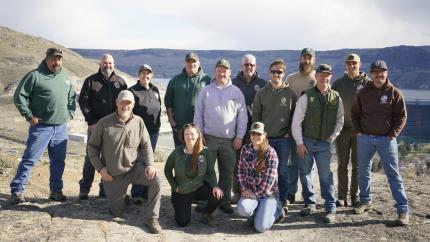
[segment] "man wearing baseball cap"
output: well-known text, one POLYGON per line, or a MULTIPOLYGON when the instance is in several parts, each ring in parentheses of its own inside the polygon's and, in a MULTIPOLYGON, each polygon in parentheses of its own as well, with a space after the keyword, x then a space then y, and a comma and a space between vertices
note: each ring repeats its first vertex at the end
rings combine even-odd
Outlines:
POLYGON ((399 135, 406 123, 407 115, 406 107, 403 95, 388 79, 388 68, 386 62, 382 60, 377 60, 371 64, 370 69, 372 81, 367 83, 365 87, 358 93, 352 107, 352 112, 351 114, 354 132, 357 136, 358 166, 358 180, 360 191, 360 205, 354 209, 355 213, 360 214, 372 207, 370 171, 372 158, 377 151, 379 155, 395 202, 396 207, 398 216, 397 223, 401 225, 405 225, 409 224, 409 211, 408 202, 399 168, 398 154, 397 149, 398 149, 396 137, 399 135))
MULTIPOLYGON (((315 51, 311 48, 308 47, 301 50, 300 54, 299 65, 299 71, 295 72, 291 74, 286 77, 286 81, 291 89, 292 89, 298 98, 301 96, 304 91, 311 87, 315 86, 315 74, 314 67, 316 59, 315 51)), ((296 145, 292 138, 290 149, 291 158, 288 164, 288 193, 287 198, 289 203, 295 203, 295 195, 298 189, 299 172, 297 164, 296 145)), ((303 182, 301 181, 301 182, 303 186, 303 182)))
POLYGON ((194 115, 195 102, 199 93, 202 88, 210 83, 211 77, 205 74, 200 64, 199 56, 194 52, 189 52, 185 57, 184 67, 181 73, 175 76, 169 81, 165 95, 164 101, 169 122, 172 129, 174 143, 175 147, 181 145, 181 140, 179 135, 183 125, 188 123, 192 123, 194 115))
POLYGON ((104 188, 109 204, 109 211, 113 217, 121 217, 126 203, 125 199, 128 185, 132 183, 135 184, 148 186, 148 201, 144 204, 145 214, 144 223, 148 226, 151 233, 161 233, 161 228, 158 222, 161 196, 160 180, 155 168, 152 165, 154 160, 149 135, 143 120, 138 116, 132 113, 135 102, 134 96, 132 92, 128 90, 123 90, 118 95, 116 102, 116 111, 100 120, 92 134, 88 143, 88 154, 91 162, 97 172, 101 175, 104 188))
POLYGON ((19 164, 15 176, 10 184, 11 190, 11 203, 16 204, 25 202, 24 195, 24 187, 28 182, 31 170, 37 164, 45 149, 49 146, 48 151, 50 162, 50 176, 49 180, 50 194, 49 199, 56 201, 64 201, 68 199, 62 192, 63 185, 62 176, 64 171, 67 145, 67 121, 73 117, 75 109, 75 101, 76 95, 73 86, 62 68, 63 58, 63 51, 58 48, 49 48, 46 52, 46 56, 37 68, 25 75, 19 84, 14 94, 14 102, 16 107, 21 114, 29 123, 29 133, 25 151, 19 164))
POLYGON ((348 183, 348 167, 351 156, 352 172, 350 182, 350 197, 351 205, 355 207, 359 204, 358 192, 357 163, 357 145, 356 136, 353 134, 351 116, 351 109, 353 101, 359 90, 363 88, 370 79, 365 73, 360 71, 361 63, 360 58, 356 53, 351 53, 345 57, 345 64, 346 70, 343 76, 335 81, 332 86, 332 89, 338 91, 344 105, 344 124, 341 132, 336 141, 336 149, 338 160, 338 166, 337 170, 338 178, 338 193, 337 206, 347 206, 348 183))
POLYGON ((242 141, 246 131, 248 122, 245 99, 239 88, 233 85, 230 78, 231 74, 231 64, 225 59, 221 59, 216 63, 215 72, 215 78, 210 85, 204 87, 199 94, 196 104, 196 108, 194 116, 194 123, 198 125, 203 132, 206 142, 208 148, 217 160, 219 175, 219 187, 223 190, 224 194, 223 200, 219 207, 226 213, 232 214, 234 211, 231 205, 231 193, 233 181, 233 171, 236 164, 236 152, 242 145, 242 141))
POLYGON ((344 112, 342 101, 338 93, 330 88, 330 81, 332 74, 332 69, 330 65, 324 64, 320 64, 316 71, 316 86, 306 90, 297 102, 292 124, 292 133, 297 145, 298 164, 302 183, 303 195, 305 206, 301 213, 303 215, 308 215, 316 211, 316 200, 312 182, 312 168, 315 160, 317 167, 320 184, 321 195, 325 202, 324 204, 326 213, 325 220, 326 223, 335 223, 336 206, 335 202, 333 178, 330 167, 331 159, 331 144, 339 134, 343 126, 344 112))

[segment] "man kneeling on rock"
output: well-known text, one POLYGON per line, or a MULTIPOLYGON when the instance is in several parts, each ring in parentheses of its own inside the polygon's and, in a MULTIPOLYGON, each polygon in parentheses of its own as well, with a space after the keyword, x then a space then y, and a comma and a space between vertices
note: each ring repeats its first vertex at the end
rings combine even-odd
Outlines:
POLYGON ((109 204, 109 212, 115 217, 120 217, 126 204, 126 196, 127 188, 130 183, 148 186, 148 200, 145 204, 145 224, 148 226, 151 233, 161 233, 161 228, 158 222, 161 194, 160 181, 155 169, 151 164, 154 160, 149 135, 143 121, 139 116, 133 115, 132 111, 135 103, 133 95, 129 90, 123 90, 119 94, 116 100, 117 111, 103 118, 98 122, 95 130, 88 143, 88 151, 91 162, 95 168, 101 175, 106 194, 109 204))

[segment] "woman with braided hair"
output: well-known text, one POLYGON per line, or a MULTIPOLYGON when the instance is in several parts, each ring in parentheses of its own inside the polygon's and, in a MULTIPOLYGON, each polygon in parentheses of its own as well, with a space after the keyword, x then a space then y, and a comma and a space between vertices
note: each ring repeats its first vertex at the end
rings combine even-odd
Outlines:
POLYGON ((285 215, 279 197, 279 193, 277 181, 278 177, 278 159, 275 149, 269 145, 264 128, 264 124, 260 122, 256 122, 251 125, 250 136, 252 143, 246 145, 242 148, 238 166, 238 178, 241 192, 241 196, 237 204, 237 211, 242 216, 249 217, 248 222, 259 232, 264 232, 272 227, 275 221, 279 222, 285 218, 285 215))
POLYGON ((196 124, 191 123, 184 125, 181 133, 181 137, 183 145, 178 146, 169 156, 164 167, 164 173, 171 187, 172 194, 171 199, 175 213, 175 219, 177 224, 182 227, 188 225, 191 219, 191 206, 193 200, 209 200, 203 211, 201 221, 212 227, 216 225, 214 218, 211 214, 215 211, 223 196, 222 190, 218 186, 214 166, 215 159, 203 144, 203 136, 200 130, 196 124))

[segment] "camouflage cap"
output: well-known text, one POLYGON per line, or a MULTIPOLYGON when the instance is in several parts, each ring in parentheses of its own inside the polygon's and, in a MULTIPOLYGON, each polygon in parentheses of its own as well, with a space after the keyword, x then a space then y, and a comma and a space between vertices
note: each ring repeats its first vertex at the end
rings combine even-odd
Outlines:
POLYGON ((316 73, 323 72, 329 73, 332 74, 333 70, 332 72, 332 67, 330 65, 326 64, 321 64, 317 67, 316 72, 316 73))
POLYGON ((46 53, 46 57, 61 56, 62 58, 63 54, 63 53, 61 49, 54 47, 47 49, 46 53))
POLYGON ((254 132, 256 133, 263 134, 266 132, 264 131, 265 127, 264 124, 260 122, 255 122, 251 125, 249 133, 250 132, 254 132))
POLYGON ((355 62, 359 63, 360 62, 360 58, 357 54, 353 53, 350 54, 346 57, 345 62, 355 62))
POLYGON ((216 64, 216 67, 222 66, 228 69, 231 69, 231 66, 228 60, 224 59, 220 59, 216 64))
POLYGON ((304 48, 303 50, 302 48, 301 55, 302 56, 308 54, 308 55, 315 56, 315 51, 311 48, 304 48))
POLYGON ((388 70, 388 68, 386 62, 382 60, 376 60, 375 62, 371 63, 370 68, 370 70, 371 72, 378 69, 388 70))

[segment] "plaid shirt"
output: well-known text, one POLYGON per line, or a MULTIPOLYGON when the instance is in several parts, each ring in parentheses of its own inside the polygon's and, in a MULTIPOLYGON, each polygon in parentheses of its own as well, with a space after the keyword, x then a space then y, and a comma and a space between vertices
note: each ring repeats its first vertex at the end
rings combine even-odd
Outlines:
POLYGON ((256 171, 257 157, 257 152, 253 147, 252 143, 246 145, 242 148, 238 165, 238 178, 241 190, 242 191, 247 189, 254 192, 254 193, 257 198, 261 198, 274 196, 278 197, 278 187, 277 183, 278 177, 278 158, 276 152, 273 147, 269 147, 269 149, 265 157, 265 170, 260 173, 256 171))

